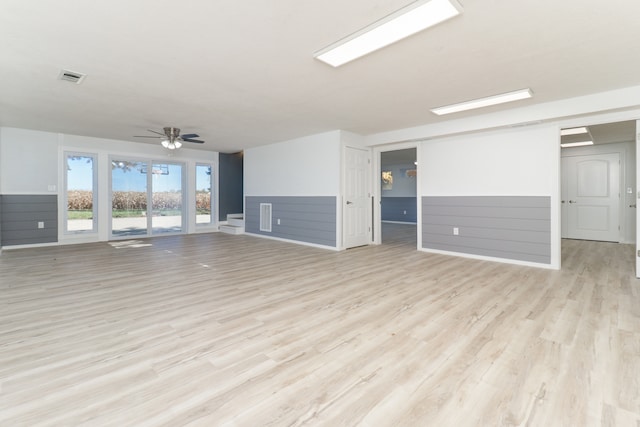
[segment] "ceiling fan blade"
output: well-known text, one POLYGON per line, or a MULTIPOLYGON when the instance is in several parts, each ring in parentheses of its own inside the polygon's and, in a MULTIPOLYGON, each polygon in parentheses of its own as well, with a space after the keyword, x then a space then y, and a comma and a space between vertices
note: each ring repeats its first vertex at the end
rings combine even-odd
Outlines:
POLYGON ((143 138, 162 138, 159 136, 149 136, 147 135, 143 136, 139 135, 135 135, 134 137, 143 138))
POLYGON ((149 129, 147 130, 150 132, 155 133, 164 137, 167 136, 163 133, 159 132, 149 129))
POLYGON ((180 136, 182 137, 180 138, 184 139, 188 139, 200 137, 199 136, 198 134, 185 134, 180 136))
POLYGON ((201 140, 190 139, 188 138, 181 138, 182 140, 186 142, 197 143, 201 144, 205 142, 201 140))

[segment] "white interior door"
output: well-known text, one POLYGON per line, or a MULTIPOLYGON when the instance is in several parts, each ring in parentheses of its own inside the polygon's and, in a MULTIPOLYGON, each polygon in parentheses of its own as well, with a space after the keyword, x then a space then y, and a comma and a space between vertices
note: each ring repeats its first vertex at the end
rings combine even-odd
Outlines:
POLYGON ((344 147, 344 182, 343 205, 343 244, 344 248, 350 248, 369 244, 370 240, 370 203, 369 180, 370 155, 368 150, 349 147, 344 147))
MULTIPOLYGON (((640 119, 636 123, 636 191, 636 199, 640 199, 640 132, 640 119)), ((636 211, 636 277, 640 279, 640 256, 638 256, 640 253, 640 207, 636 211)), ((636 204, 639 202, 636 200, 636 204)))
POLYGON ((620 234, 619 226, 620 198, 620 161, 618 153, 564 157, 563 162, 563 191, 562 216, 567 225, 562 237, 577 239, 619 242, 620 234))
POLYGON ((568 185, 568 178, 569 173, 568 168, 568 157, 561 157, 561 204, 561 238, 569 238, 569 234, 568 207, 567 203, 568 185))

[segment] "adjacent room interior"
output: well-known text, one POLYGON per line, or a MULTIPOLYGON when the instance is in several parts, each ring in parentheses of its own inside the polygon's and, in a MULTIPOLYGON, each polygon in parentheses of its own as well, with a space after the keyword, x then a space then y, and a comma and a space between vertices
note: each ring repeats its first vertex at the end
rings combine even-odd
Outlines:
POLYGON ((318 5, 290 0, 248 3, 205 1, 32 2, 4 0, 0 10, 0 348, 0 426, 286 426, 290 425, 355 426, 613 426, 640 425, 640 240, 638 236, 640 83, 637 28, 640 3, 582 0, 493 3, 453 0, 325 1, 318 5))

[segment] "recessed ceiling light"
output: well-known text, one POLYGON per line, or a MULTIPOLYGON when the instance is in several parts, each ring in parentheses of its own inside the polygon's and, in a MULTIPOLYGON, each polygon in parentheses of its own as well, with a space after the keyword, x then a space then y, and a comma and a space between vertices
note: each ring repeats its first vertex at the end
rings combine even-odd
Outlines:
POLYGON ((593 141, 582 141, 580 142, 564 143, 560 144, 562 148, 576 147, 581 146, 593 145, 594 144, 593 141))
POLYGON ((500 104, 530 98, 533 96, 531 90, 529 88, 484 98, 482 98, 432 109, 432 112, 438 115, 443 115, 474 109, 500 104))
POLYGON ((575 128, 563 129, 561 131, 561 136, 584 134, 588 133, 588 131, 586 127, 579 127, 575 128))
POLYGON ((332 66, 337 67, 421 31, 445 21, 458 15, 462 12, 462 6, 455 0, 418 0, 378 21, 347 37, 314 54, 314 57, 332 66))

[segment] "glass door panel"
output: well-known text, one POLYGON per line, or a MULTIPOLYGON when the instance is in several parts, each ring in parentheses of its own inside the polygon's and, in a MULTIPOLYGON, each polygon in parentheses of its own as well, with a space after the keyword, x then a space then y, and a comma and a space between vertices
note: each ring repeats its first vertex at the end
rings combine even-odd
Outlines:
POLYGON ((112 236, 142 235, 147 234, 147 208, 148 204, 147 179, 147 163, 136 161, 112 160, 112 236))
POLYGON ((197 164, 196 167, 196 204, 195 208, 196 214, 196 224, 211 224, 212 221, 211 210, 212 169, 211 165, 197 164))
POLYGON ((66 189, 66 203, 67 207, 66 216, 65 231, 71 233, 94 232, 96 223, 96 205, 95 184, 96 180, 95 155, 67 154, 66 157, 67 164, 66 189))
POLYGON ((156 163, 152 164, 152 234, 171 233, 177 233, 182 231, 183 204, 182 181, 182 165, 178 164, 156 163))

